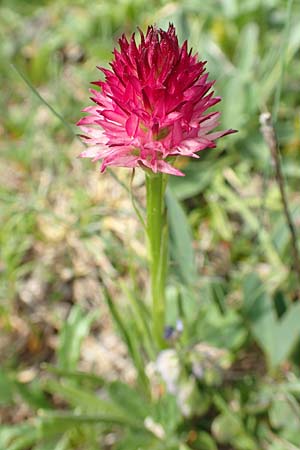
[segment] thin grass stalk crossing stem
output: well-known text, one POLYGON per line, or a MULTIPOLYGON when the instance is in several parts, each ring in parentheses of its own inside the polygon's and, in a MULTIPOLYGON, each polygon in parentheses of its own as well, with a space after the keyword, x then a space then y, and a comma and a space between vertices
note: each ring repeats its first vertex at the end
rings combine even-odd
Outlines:
POLYGON ((163 337, 165 320, 165 287, 167 268, 167 242, 168 240, 164 196, 166 184, 166 176, 160 173, 155 175, 146 175, 147 205, 147 228, 148 248, 151 284, 152 318, 153 333, 155 341, 159 348, 164 347, 164 341, 163 337))

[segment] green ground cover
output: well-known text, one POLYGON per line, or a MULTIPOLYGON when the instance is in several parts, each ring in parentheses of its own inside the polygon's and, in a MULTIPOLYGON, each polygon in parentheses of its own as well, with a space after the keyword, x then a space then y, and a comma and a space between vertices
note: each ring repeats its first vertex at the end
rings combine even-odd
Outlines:
MULTIPOLYGON (((0 4, 0 77, 1 81, 0 164, 0 424, 0 450, 89 450, 104 449, 285 450, 300 449, 300 325, 299 278, 295 270, 290 231, 286 223, 272 158, 260 131, 259 115, 268 109, 272 114, 279 141, 288 205, 298 235, 300 220, 300 109, 299 75, 300 71, 300 3, 296 0, 188 0, 184 2, 127 0, 90 2, 62 0, 45 1, 3 0, 0 4), (98 167, 76 158, 82 149, 75 125, 88 101, 89 82, 98 78, 96 66, 108 64, 118 36, 155 23, 165 29, 173 21, 182 42, 185 38, 207 63, 211 79, 217 79, 216 92, 222 96, 222 128, 235 128, 240 132, 220 142, 217 149, 204 151, 199 161, 181 161, 186 178, 172 178, 167 200, 169 210, 171 263, 168 288, 168 321, 173 327, 180 316, 185 326, 180 340, 170 344, 182 364, 176 394, 159 393, 163 385, 151 380, 149 364, 156 357, 147 325, 147 304, 143 302, 147 288, 147 268, 143 234, 126 189, 130 186, 130 171, 120 169, 100 176, 98 167), (194 366, 201 367, 201 376, 191 375, 194 366), (180 397, 186 386, 191 395, 180 397)), ((143 176, 137 172, 133 183, 135 197, 144 204, 143 176)))

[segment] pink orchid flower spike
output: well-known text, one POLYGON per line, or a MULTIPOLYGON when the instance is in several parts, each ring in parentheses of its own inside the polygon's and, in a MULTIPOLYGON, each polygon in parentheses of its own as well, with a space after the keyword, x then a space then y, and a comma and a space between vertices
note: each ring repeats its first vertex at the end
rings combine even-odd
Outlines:
POLYGON ((186 41, 179 46, 174 26, 170 24, 167 32, 150 25, 145 36, 140 30, 140 44, 137 46, 134 33, 129 42, 124 35, 119 39, 120 50, 114 49, 114 59, 111 63, 111 70, 99 68, 104 74, 105 81, 92 82, 102 90, 91 89, 92 101, 96 104, 83 109, 88 115, 77 123, 83 133, 81 137, 88 147, 80 156, 91 158, 95 161, 102 160, 101 171, 103 172, 107 166, 140 167, 149 169, 155 173, 160 172, 180 176, 185 175, 171 164, 177 156, 198 158, 198 152, 204 149, 217 147, 215 141, 219 138, 236 131, 231 129, 223 131, 212 132, 219 124, 220 112, 207 112, 208 109, 220 101, 220 97, 215 97, 211 88, 214 82, 208 80, 208 75, 205 71, 205 62, 201 61, 188 50, 186 41))

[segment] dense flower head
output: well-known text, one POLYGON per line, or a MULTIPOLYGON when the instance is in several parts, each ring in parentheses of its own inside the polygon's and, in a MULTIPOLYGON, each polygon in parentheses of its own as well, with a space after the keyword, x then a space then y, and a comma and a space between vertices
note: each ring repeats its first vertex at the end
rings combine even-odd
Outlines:
POLYGON ((187 47, 187 40, 179 47, 174 25, 169 25, 168 32, 150 25, 145 36, 140 30, 140 44, 137 46, 134 33, 129 42, 124 34, 119 40, 120 50, 114 49, 114 59, 111 63, 111 70, 99 68, 105 74, 105 81, 92 82, 102 90, 91 89, 92 101, 96 104, 83 109, 88 115, 77 122, 83 133, 81 137, 89 147, 80 156, 89 157, 95 161, 102 160, 101 172, 108 166, 124 166, 133 168, 139 166, 157 172, 163 172, 175 175, 184 175, 171 164, 177 156, 198 157, 197 152, 206 148, 216 147, 215 141, 220 137, 233 132, 233 130, 211 132, 219 123, 220 112, 207 112, 208 109, 220 101, 220 97, 215 97, 211 88, 214 82, 208 80, 208 75, 205 71, 205 62, 199 60, 187 47))

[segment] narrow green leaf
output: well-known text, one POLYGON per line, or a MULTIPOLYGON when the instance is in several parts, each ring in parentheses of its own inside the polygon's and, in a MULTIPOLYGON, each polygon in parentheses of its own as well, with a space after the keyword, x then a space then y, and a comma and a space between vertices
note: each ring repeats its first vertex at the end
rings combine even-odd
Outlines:
POLYGON ((118 381, 112 383, 109 387, 109 397, 113 400, 115 404, 119 405, 121 409, 133 418, 144 420, 147 416, 151 414, 151 405, 135 390, 126 384, 118 381))
POLYGON ((139 298, 137 294, 124 283, 122 283, 121 287, 127 298, 130 301, 130 305, 132 309, 133 316, 132 320, 134 320, 136 326, 139 334, 140 334, 144 348, 150 358, 153 359, 155 358, 155 349, 151 329, 149 325, 149 321, 150 317, 149 312, 145 303, 139 298))
POLYGON ((223 240, 227 241, 231 241, 233 236, 232 231, 231 225, 229 221, 228 216, 224 208, 222 208, 217 202, 211 201, 209 203, 209 208, 210 210, 212 227, 215 231, 223 240))
POLYGON ((15 384, 13 380, 2 370, 0 370, 0 405, 12 403, 14 395, 15 388, 15 384))
POLYGON ((122 337, 128 349, 129 353, 138 372, 140 380, 146 389, 148 388, 148 380, 145 373, 144 366, 144 362, 137 346, 138 342, 133 338, 132 333, 130 329, 130 321, 123 320, 122 316, 116 307, 107 288, 104 285, 104 290, 105 298, 111 314, 122 337))
POLYGON ((46 363, 45 363, 41 365, 41 368, 49 372, 57 375, 71 380, 75 380, 79 382, 90 382, 90 384, 97 386, 103 386, 105 382, 104 378, 91 372, 86 372, 77 370, 73 371, 62 369, 51 365, 46 363))
POLYGON ((27 430, 25 426, 24 429, 20 435, 15 438, 11 444, 6 447, 5 446, 5 450, 26 450, 36 443, 40 437, 38 429, 34 426, 29 426, 28 425, 27 430))
POLYGON ((45 389, 52 394, 61 396, 65 400, 71 405, 75 408, 79 407, 84 411, 89 413, 93 412, 97 412, 106 413, 112 415, 118 415, 122 414, 122 410, 115 404, 109 400, 105 400, 98 395, 91 391, 86 388, 78 387, 70 384, 59 382, 52 380, 48 380, 45 384, 45 389))
POLYGON ((102 423, 112 425, 118 425, 140 430, 145 430, 143 422, 137 421, 128 416, 120 416, 105 414, 95 414, 91 415, 87 414, 77 414, 69 412, 54 412, 56 413, 44 415, 44 416, 40 418, 41 424, 41 430, 44 435, 58 434, 67 430, 71 427, 78 426, 81 424, 93 424, 102 423))
POLYGON ((178 201, 170 188, 168 188, 166 192, 166 198, 170 235, 170 249, 175 271, 182 283, 187 285, 195 282, 197 278, 197 274, 194 255, 192 235, 184 210, 178 201))
POLYGON ((61 331, 58 353, 58 366, 63 369, 70 370, 75 370, 79 359, 81 344, 83 340, 88 334, 91 326, 96 317, 97 314, 93 313, 85 314, 81 307, 74 305, 66 322, 61 331))
POLYGON ((275 123, 276 123, 277 119, 283 84, 284 76, 287 65, 287 52, 289 40, 290 29, 292 17, 292 12, 293 0, 287 0, 286 7, 286 14, 287 16, 284 29, 281 48, 280 63, 280 75, 275 93, 274 103, 273 107, 272 116, 275 123))
POLYGON ((239 38, 238 47, 238 52, 236 60, 236 65, 240 71, 242 76, 248 79, 254 67, 256 61, 258 50, 258 43, 259 29, 257 24, 253 22, 249 22, 242 30, 239 38))

